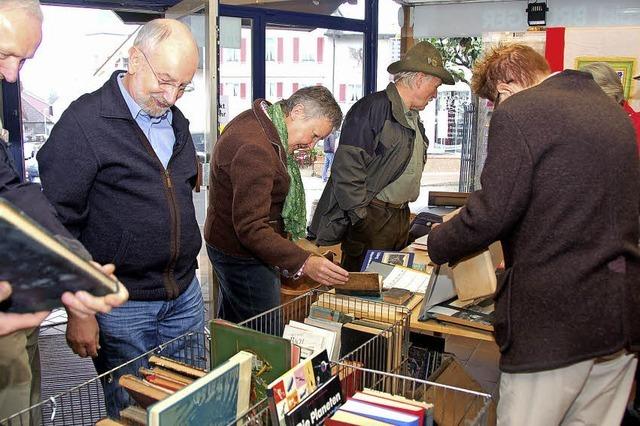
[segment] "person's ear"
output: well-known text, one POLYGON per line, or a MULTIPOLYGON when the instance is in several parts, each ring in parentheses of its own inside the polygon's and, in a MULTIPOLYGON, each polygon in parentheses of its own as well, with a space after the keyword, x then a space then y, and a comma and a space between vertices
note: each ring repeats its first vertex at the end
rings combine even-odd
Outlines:
POLYGON ((519 92, 528 88, 521 85, 515 82, 511 81, 509 82, 499 82, 496 87, 499 94, 501 94, 501 99, 505 99, 519 92))
POLYGON ((499 82, 496 86, 496 89, 501 98, 505 98, 513 94, 514 94, 513 88, 511 87, 510 83, 499 82))
POLYGON ((296 104, 292 109, 290 115, 291 119, 294 120, 303 119, 305 118, 304 109, 304 105, 302 104, 296 104))
POLYGON ((133 75, 140 69, 141 65, 141 55, 137 48, 132 46, 129 50, 128 73, 133 75))

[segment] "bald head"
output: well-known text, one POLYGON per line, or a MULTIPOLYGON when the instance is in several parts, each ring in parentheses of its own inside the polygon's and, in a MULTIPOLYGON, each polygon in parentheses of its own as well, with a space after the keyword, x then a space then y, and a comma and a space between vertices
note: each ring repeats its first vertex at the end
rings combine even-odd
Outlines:
POLYGON ((19 71, 26 59, 32 58, 41 41, 42 14, 38 0, 0 0, 0 55, 0 80, 4 79, 10 82, 16 82, 19 71))
POLYGON ((145 24, 140 30, 130 51, 129 66, 127 75, 124 80, 125 86, 129 92, 143 110, 153 117, 161 115, 183 95, 185 87, 190 84, 198 66, 198 51, 197 44, 189 28, 181 22, 171 19, 157 19, 145 24))
POLYGON ((0 11, 8 10, 21 11, 21 13, 29 14, 38 19, 42 21, 43 17, 40 5, 39 0, 0 0, 0 11))
POLYGON ((133 45, 146 53, 150 53, 157 48, 163 48, 162 44, 167 43, 177 44, 182 46, 183 55, 195 55, 197 61, 198 51, 197 44, 189 28, 181 22, 173 19, 155 19, 144 25, 139 31, 133 45))

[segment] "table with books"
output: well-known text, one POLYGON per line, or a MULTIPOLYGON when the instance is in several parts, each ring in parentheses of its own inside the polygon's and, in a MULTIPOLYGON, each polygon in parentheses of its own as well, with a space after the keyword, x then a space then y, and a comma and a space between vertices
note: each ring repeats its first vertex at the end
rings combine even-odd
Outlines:
POLYGON ((492 397, 484 393, 407 376, 408 328, 410 311, 404 306, 321 291, 312 291, 240 324, 214 319, 209 326, 210 334, 189 333, 166 343, 80 386, 60 394, 6 420, 8 425, 24 424, 25 414, 37 411, 52 424, 148 425, 203 424, 213 425, 244 424, 298 426, 360 424, 399 424, 421 426, 429 423, 486 425, 492 397), (116 418, 107 417, 103 402, 100 381, 115 379, 131 398, 131 406, 122 410, 116 418), (128 373, 117 378, 109 377, 124 367, 128 373))
MULTIPOLYGON (((421 272, 431 274, 433 267, 427 254, 426 247, 418 243, 407 247, 400 252, 390 252, 379 250, 370 250, 367 254, 362 268, 362 272, 351 276, 350 283, 354 289, 344 293, 357 297, 376 297, 371 295, 379 290, 375 288, 378 284, 376 279, 359 275, 368 272, 380 274, 383 278, 383 288, 387 286, 384 282, 393 269, 393 263, 400 267, 395 272, 396 276, 390 279, 400 279, 397 273, 402 271, 419 276, 421 272), (401 266, 409 266, 418 268, 415 272, 403 270, 401 266)), ((407 285, 400 285, 392 291, 387 290, 381 293, 383 302, 401 305, 411 310, 410 323, 410 331, 415 333, 441 335, 452 335, 487 341, 493 341, 492 328, 486 324, 461 321, 457 323, 439 319, 420 320, 421 309, 424 298, 424 286, 415 286, 415 281, 420 277, 415 277, 414 282, 407 285), (411 291, 404 291, 407 287, 411 291)), ((296 283, 288 282, 283 288, 282 300, 289 300, 291 295, 301 294, 312 288, 318 288, 318 284, 303 278, 296 283), (301 290, 292 289, 289 285, 297 285, 301 290)), ((319 248, 306 240, 296 242, 305 249, 327 257, 333 260, 335 254, 332 250, 338 251, 339 247, 330 247, 329 251, 322 252, 319 248)), ((479 275, 493 274, 493 271, 482 270, 479 275)))
MULTIPOLYGON (((413 244, 400 252, 369 250, 366 254, 361 273, 352 273, 353 279, 360 278, 357 274, 368 273, 378 273, 382 281, 382 301, 405 306, 411 311, 409 328, 411 332, 425 334, 460 336, 480 340, 493 341, 491 318, 493 302, 487 297, 462 301, 453 283, 452 272, 447 266, 433 266, 425 249, 418 244, 413 244), (388 296, 403 292, 409 293, 404 299, 388 296)), ((476 267, 471 273, 467 273, 467 281, 486 279, 492 275, 495 282, 495 272, 490 267, 485 267, 485 260, 480 260, 484 270, 478 271, 476 267)), ((344 291, 336 286, 337 291, 344 291)), ((360 295, 354 291, 352 295, 360 295)), ((455 271, 459 276, 460 270, 455 271)))
MULTIPOLYGON (((494 341, 494 339, 492 331, 435 319, 431 319, 424 321, 420 321, 421 306, 424 298, 424 294, 415 294, 407 304, 407 307, 412 310, 410 321, 410 331, 417 333, 425 333, 437 335, 450 335, 488 341, 494 341)), ((430 265, 430 260, 426 251, 417 249, 410 246, 403 250, 409 253, 414 253, 415 261, 421 264, 430 265)))

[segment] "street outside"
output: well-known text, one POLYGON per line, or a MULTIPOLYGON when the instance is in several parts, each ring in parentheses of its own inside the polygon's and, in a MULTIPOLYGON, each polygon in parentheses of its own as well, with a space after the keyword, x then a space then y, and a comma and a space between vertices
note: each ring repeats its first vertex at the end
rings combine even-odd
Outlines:
MULTIPOLYGON (((458 191, 459 171, 460 160, 459 157, 451 156, 441 157, 431 156, 428 161, 422 176, 421 183, 421 191, 418 199, 409 205, 411 212, 416 213, 421 211, 428 206, 428 197, 429 191, 458 191)), ((317 201, 321 195, 325 185, 321 178, 322 163, 321 162, 313 168, 309 167, 301 169, 302 178, 305 190, 306 198, 307 215, 309 221, 313 211, 314 201, 317 201)))

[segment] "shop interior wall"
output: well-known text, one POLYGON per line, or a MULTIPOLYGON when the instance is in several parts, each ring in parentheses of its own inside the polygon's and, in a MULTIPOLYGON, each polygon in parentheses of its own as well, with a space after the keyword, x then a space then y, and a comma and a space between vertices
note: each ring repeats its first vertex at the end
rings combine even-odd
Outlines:
MULTIPOLYGON (((527 1, 498 1, 496 2, 468 3, 463 2, 452 4, 420 5, 414 8, 413 30, 415 38, 428 37, 446 37, 479 36, 486 32, 505 31, 525 31, 528 27, 526 16, 527 1)), ((640 2, 636 0, 548 0, 547 27, 599 27, 622 26, 640 26, 640 2)))

